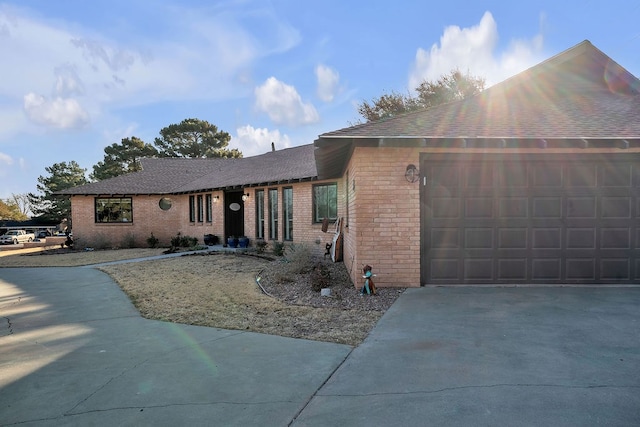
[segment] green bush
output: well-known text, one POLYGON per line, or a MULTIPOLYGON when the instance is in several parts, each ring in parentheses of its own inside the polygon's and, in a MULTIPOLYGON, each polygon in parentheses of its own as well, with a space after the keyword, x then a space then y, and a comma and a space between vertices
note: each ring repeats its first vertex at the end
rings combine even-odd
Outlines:
POLYGON ((152 232, 151 234, 146 240, 147 243, 150 248, 157 248, 159 243, 159 239, 157 237, 156 238, 152 232))
POLYGON ((183 236, 180 238, 180 242, 179 247, 190 248, 196 246, 199 240, 195 237, 187 236, 183 236))
POLYGON ((285 246, 284 242, 273 242, 273 254, 277 256, 283 256, 285 252, 285 246))
POLYGON ((181 235, 181 234, 179 231, 176 236, 172 237, 170 241, 170 246, 174 248, 180 247, 181 235))
POLYGON ((267 245, 268 247, 268 242, 263 239, 257 239, 255 244, 257 253, 261 254, 265 252, 267 245))
POLYGON ((190 248, 196 246, 198 242, 198 238, 189 236, 184 236, 179 232, 177 235, 171 238, 171 247, 177 248, 179 247, 186 248, 190 248))

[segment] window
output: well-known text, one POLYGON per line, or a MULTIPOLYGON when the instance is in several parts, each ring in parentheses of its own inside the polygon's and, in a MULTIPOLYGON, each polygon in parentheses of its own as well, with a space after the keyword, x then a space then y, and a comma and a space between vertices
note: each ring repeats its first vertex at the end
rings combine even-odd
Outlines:
POLYGON ((207 194, 205 198, 206 218, 206 222, 211 223, 213 218, 212 217, 212 196, 211 194, 207 194))
POLYGON ((269 219, 269 238, 272 240, 278 240, 278 189, 268 189, 268 199, 269 207, 268 211, 269 219))
POLYGON ((264 222, 265 218, 264 213, 264 190, 256 190, 255 194, 256 198, 256 239, 264 239, 264 226, 265 226, 264 222))
POLYGON ((160 199, 159 204, 160 209, 165 210, 165 211, 170 209, 172 206, 172 201, 170 198, 164 197, 160 199))
POLYGON ((197 199, 197 221, 199 222, 203 222, 204 215, 203 202, 203 196, 198 194, 197 199))
POLYGON ((313 188, 313 221, 317 223, 322 222, 323 218, 327 218, 334 222, 337 218, 337 183, 330 183, 332 184, 316 185, 313 188))
POLYGON ((283 217, 284 221, 283 226, 283 236, 284 240, 293 240, 293 188, 289 187, 283 189, 283 217))
POLYGON ((195 222, 195 196, 191 195, 190 197, 189 195, 189 218, 190 222, 195 222))
POLYGON ((95 222, 100 223, 116 223, 131 222, 133 221, 132 212, 132 198, 122 198, 113 197, 109 198, 95 198, 95 222))

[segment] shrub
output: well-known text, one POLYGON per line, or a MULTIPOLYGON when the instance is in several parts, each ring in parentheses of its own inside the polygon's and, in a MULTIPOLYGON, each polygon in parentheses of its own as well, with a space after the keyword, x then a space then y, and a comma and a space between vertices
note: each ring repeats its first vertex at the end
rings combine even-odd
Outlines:
POLYGON ((181 237, 179 241, 179 246, 182 247, 188 248, 196 246, 199 240, 195 237, 187 236, 181 236, 181 237))
POLYGON ((311 249, 305 245, 297 244, 288 246, 286 256, 282 260, 282 265, 276 274, 276 281, 280 283, 285 282, 296 282, 296 275, 305 273, 310 271, 313 266, 311 253, 311 249))
POLYGON ((152 232, 151 234, 146 240, 147 243, 150 248, 157 248, 159 243, 159 239, 157 237, 156 238, 152 232))
POLYGON ((273 251, 274 255, 279 256, 283 256, 285 252, 285 246, 284 242, 273 242, 273 251))
POLYGON ((265 252, 267 245, 268 247, 268 242, 263 239, 257 239, 255 245, 256 243, 256 249, 257 253, 261 254, 265 252))
POLYGON ((312 290, 320 293, 321 289, 329 287, 330 281, 330 272, 328 268, 322 263, 318 262, 313 268, 311 276, 311 282, 312 290))
POLYGON ((106 236, 100 233, 96 233, 91 240, 92 245, 94 249, 108 249, 112 247, 111 242, 106 236))
POLYGON ((195 237, 188 236, 184 236, 178 231, 177 235, 171 238, 171 247, 176 248, 180 247, 187 248, 193 247, 197 245, 198 239, 195 237))
POLYGON ((306 273, 310 271, 313 266, 312 261, 312 252, 309 246, 302 244, 292 244, 287 248, 285 257, 287 264, 287 270, 293 273, 306 273))

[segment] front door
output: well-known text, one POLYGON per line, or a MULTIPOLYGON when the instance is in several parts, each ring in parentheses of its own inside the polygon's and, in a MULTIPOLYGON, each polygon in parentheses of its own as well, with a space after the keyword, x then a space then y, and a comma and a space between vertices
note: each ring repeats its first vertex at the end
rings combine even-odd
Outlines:
POLYGON ((244 203, 242 199, 243 191, 234 191, 232 192, 225 192, 224 198, 225 200, 225 237, 233 236, 236 237, 244 236, 244 203))

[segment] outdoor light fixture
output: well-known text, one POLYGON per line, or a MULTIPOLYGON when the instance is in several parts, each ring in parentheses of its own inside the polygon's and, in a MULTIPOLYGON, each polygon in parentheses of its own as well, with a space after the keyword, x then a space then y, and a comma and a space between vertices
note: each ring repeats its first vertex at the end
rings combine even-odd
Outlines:
POLYGON ((214 203, 217 203, 219 201, 219 197, 217 194, 215 197, 214 195, 212 199, 214 203))
POLYGON ((415 165, 414 164, 410 164, 406 166, 405 177, 407 181, 412 183, 415 182, 419 179, 419 172, 415 165))
POLYGON ((242 201, 245 202, 247 201, 250 195, 248 194, 250 193, 246 193, 242 195, 242 201))

